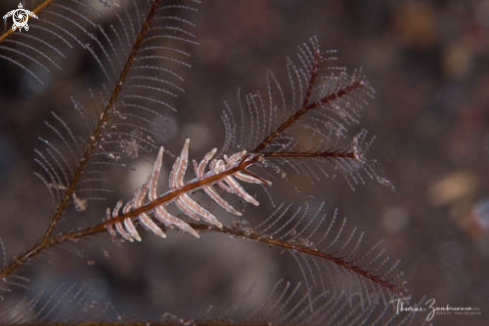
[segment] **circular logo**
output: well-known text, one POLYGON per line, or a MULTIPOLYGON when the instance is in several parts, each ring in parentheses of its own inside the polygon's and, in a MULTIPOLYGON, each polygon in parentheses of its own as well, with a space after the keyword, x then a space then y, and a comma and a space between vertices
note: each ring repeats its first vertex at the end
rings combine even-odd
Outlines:
POLYGON ((23 27, 27 32, 29 29, 28 22, 29 16, 36 18, 38 18, 33 12, 23 9, 23 7, 22 3, 19 3, 18 9, 10 11, 2 18, 6 19, 8 17, 12 16, 13 21, 12 30, 14 31, 18 28, 20 32, 21 31, 23 27))

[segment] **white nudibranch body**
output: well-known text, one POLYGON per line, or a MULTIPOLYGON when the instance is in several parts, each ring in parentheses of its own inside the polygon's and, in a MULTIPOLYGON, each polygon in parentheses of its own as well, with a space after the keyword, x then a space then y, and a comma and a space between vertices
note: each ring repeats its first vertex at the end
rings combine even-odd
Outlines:
MULTIPOLYGON (((222 176, 208 183, 204 183, 191 191, 201 190, 217 204, 226 211, 238 216, 243 214, 230 205, 219 193, 215 185, 225 192, 236 195, 251 204, 258 206, 259 202, 244 189, 238 181, 246 183, 271 185, 271 182, 257 176, 246 170, 247 166, 237 171, 230 173, 224 173, 253 158, 244 150, 229 156, 224 155, 222 159, 213 159, 218 149, 213 149, 206 154, 200 162, 193 160, 193 167, 196 177, 186 183, 184 179, 189 162, 188 158, 190 139, 186 140, 180 155, 175 161, 169 174, 169 190, 159 197, 157 193, 158 180, 162 166, 164 148, 161 147, 148 180, 136 191, 134 197, 124 205, 122 201, 118 201, 113 210, 107 209, 105 221, 118 217, 122 207, 122 214, 126 214, 133 210, 139 209, 145 205, 145 198, 147 198, 147 204, 173 192, 177 192, 184 186, 213 176, 222 174, 222 176), (208 165, 210 170, 205 171, 208 165)), ((136 220, 148 230, 161 237, 167 236, 155 220, 169 229, 177 229, 199 238, 199 234, 186 222, 168 212, 167 207, 172 203, 186 216, 195 221, 202 221, 222 229, 222 223, 211 213, 190 197, 190 192, 182 192, 172 199, 139 214, 137 218, 131 217, 126 218, 122 221, 106 224, 107 231, 113 237, 119 236, 128 241, 142 241, 133 219, 136 220)))

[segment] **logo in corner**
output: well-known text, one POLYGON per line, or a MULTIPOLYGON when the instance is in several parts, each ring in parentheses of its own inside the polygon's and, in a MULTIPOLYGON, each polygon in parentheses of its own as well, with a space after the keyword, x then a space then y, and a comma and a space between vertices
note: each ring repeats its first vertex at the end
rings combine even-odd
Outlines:
POLYGON ((23 9, 23 4, 19 2, 18 9, 10 11, 5 15, 3 17, 4 20, 11 16, 13 20, 12 31, 16 31, 17 28, 21 31, 23 27, 27 32, 29 29, 28 22, 29 16, 30 16, 37 19, 38 17, 32 12, 28 10, 23 9))

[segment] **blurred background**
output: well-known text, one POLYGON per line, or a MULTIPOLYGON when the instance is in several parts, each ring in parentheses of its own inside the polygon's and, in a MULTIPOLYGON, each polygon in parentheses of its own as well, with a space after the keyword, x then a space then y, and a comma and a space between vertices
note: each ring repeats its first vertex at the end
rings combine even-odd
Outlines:
MULTIPOLYGON (((201 45, 194 49, 191 70, 187 75, 186 94, 177 101, 181 113, 162 122, 162 139, 178 149, 187 135, 194 141, 192 145, 197 157, 223 140, 223 128, 219 122, 224 100, 234 101, 239 86, 245 91, 264 90, 266 69, 281 71, 286 56, 294 56, 297 46, 316 34, 323 48, 338 49, 339 64, 352 69, 362 66, 376 92, 376 98, 364 112, 361 126, 377 136, 372 156, 381 162, 383 171, 396 187, 395 192, 372 182, 353 193, 342 179, 326 180, 314 191, 315 198, 325 201, 330 212, 336 208, 372 240, 384 239, 384 246, 392 256, 401 259, 408 286, 415 296, 434 298, 439 305, 479 307, 483 313, 479 316, 437 316, 433 322, 442 325, 486 325, 489 320, 489 100, 489 1, 430 1, 238 0, 230 1, 208 0, 201 5, 196 32, 201 45)), ((86 249, 81 260, 69 254, 70 268, 48 255, 54 262, 29 274, 34 289, 63 278, 64 283, 86 282, 96 289, 97 294, 113 303, 114 310, 157 317, 166 311, 196 315, 239 296, 256 281, 265 293, 272 283, 289 273, 282 268, 291 262, 271 263, 282 256, 277 250, 271 252, 261 245, 230 239, 217 235, 206 235, 203 242, 173 234, 165 241, 150 237, 140 245, 122 245, 123 251, 103 239, 86 249)), ((44 217, 50 212, 50 201, 42 185, 34 176, 33 148, 38 146, 36 139, 45 129, 43 123, 50 111, 71 109, 70 96, 80 96, 96 83, 80 56, 72 59, 58 78, 41 87, 30 81, 6 61, 0 59, 0 230, 9 257, 39 238, 48 222, 44 217)), ((2 14, 17 7, 16 1, 1 1, 0 10, 2 14)), ((120 191, 116 196, 128 198, 129 192, 120 191)), ((149 165, 150 157, 140 164, 149 165)))

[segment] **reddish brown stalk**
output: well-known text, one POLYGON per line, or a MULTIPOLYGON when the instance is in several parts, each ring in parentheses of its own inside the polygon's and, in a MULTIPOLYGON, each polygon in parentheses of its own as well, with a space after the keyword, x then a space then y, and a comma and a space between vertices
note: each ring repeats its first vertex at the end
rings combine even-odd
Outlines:
POLYGON ((279 127, 255 148, 252 152, 257 153, 261 152, 269 143, 287 129, 290 125, 307 111, 307 105, 309 101, 317 74, 320 60, 321 56, 319 50, 316 53, 314 64, 309 81, 308 86, 307 92, 302 105, 300 109, 292 116, 279 127))
MULTIPOLYGON (((122 89, 124 83, 133 63, 144 37, 155 14, 158 5, 161 0, 155 0, 143 25, 128 57, 118 80, 115 85, 110 99, 99 118, 97 125, 86 148, 83 156, 79 163, 69 186, 67 189, 63 198, 56 209, 55 213, 43 237, 42 241, 38 243, 25 253, 20 255, 2 270, 0 272, 0 280, 9 275, 14 271, 25 264, 28 260, 42 251, 58 243, 68 240, 76 239, 68 235, 61 237, 51 237, 73 194, 78 183, 91 157, 102 132, 104 126, 107 122, 110 116, 110 111, 113 107, 122 89)), ((45 1, 35 9, 40 10, 49 4, 51 1, 45 1)))
MULTIPOLYGON (((169 202, 180 195, 191 192, 200 188, 205 185, 212 184, 228 175, 232 175, 239 171, 246 171, 246 168, 257 162, 263 156, 273 156, 277 157, 294 155, 298 156, 311 155, 306 153, 264 153, 263 155, 249 156, 244 158, 239 165, 231 169, 222 172, 218 174, 214 174, 206 178, 185 184, 184 186, 169 192, 155 200, 139 208, 89 228, 71 233, 45 239, 25 253, 21 255, 9 265, 0 272, 0 279, 6 277, 30 259, 38 254, 43 250, 63 242, 74 240, 106 231, 106 226, 121 222, 127 218, 135 218, 142 213, 149 212, 158 206, 169 202)), ((348 153, 345 153, 345 157, 347 157, 348 153)), ((337 157, 341 153, 337 153, 337 157)), ((202 225, 198 228, 202 229, 202 225)))
POLYGON ((102 225, 112 225, 127 218, 134 218, 138 216, 142 213, 150 211, 158 206, 169 202, 173 199, 183 194, 191 192, 204 186, 212 184, 222 179, 226 176, 235 174, 236 172, 243 171, 249 166, 255 163, 259 160, 260 156, 254 156, 249 159, 245 159, 237 166, 233 168, 217 174, 214 174, 206 178, 189 183, 186 184, 182 187, 169 192, 155 200, 139 208, 122 215, 115 217, 103 223, 102 225))
POLYGON ((266 157, 284 157, 305 158, 312 158, 316 157, 325 158, 331 157, 338 158, 356 158, 355 152, 333 151, 327 151, 325 152, 313 152, 309 153, 305 152, 270 152, 262 153, 261 156, 266 157))
MULTIPOLYGON (((403 295, 403 291, 396 285, 388 282, 362 268, 330 254, 324 253, 316 249, 307 247, 297 244, 284 241, 270 237, 264 236, 258 233, 227 227, 223 227, 222 229, 205 224, 197 224, 193 223, 189 225, 196 230, 221 233, 250 240, 261 242, 269 245, 299 252, 309 255, 325 259, 364 277, 377 284, 399 295, 403 295)), ((124 216, 117 217, 107 222, 101 223, 93 227, 67 234, 51 238, 49 242, 44 246, 39 246, 32 249, 23 255, 30 258, 40 253, 42 250, 63 242, 72 241, 92 235, 98 234, 106 231, 106 225, 131 217, 127 215, 133 215, 132 212, 124 216)), ((8 276, 7 269, 0 273, 0 278, 8 276)), ((181 192, 182 188, 177 191, 181 192)), ((147 204, 145 207, 151 206, 147 204)))
MULTIPOLYGON (((52 1, 53 0, 46 0, 43 2, 34 9, 31 11, 35 14, 36 14, 43 9, 49 5, 52 1)), ((0 37, 0 43, 2 42, 8 37, 13 34, 13 30, 11 29, 10 28, 7 32, 3 33, 0 37)))
POLYGON ((185 184, 184 186, 168 192, 157 199, 139 208, 113 218, 101 224, 105 227, 107 225, 113 225, 118 222, 121 222, 127 218, 135 218, 142 213, 148 212, 159 206, 169 202, 180 195, 194 191, 206 185, 210 185, 222 179, 227 176, 235 174, 237 172, 243 172, 254 176, 256 175, 246 170, 246 168, 256 163, 262 157, 302 157, 306 158, 317 157, 355 158, 355 154, 352 152, 339 152, 332 151, 328 152, 311 153, 289 152, 276 152, 264 153, 257 155, 245 157, 239 165, 233 168, 197 181, 185 184))
POLYGON ((328 260, 355 273, 363 276, 375 283, 396 293, 402 295, 404 291, 397 286, 388 282, 356 265, 350 263, 342 259, 329 254, 324 253, 316 249, 306 247, 277 239, 271 237, 267 237, 255 232, 250 232, 250 230, 239 230, 227 227, 223 227, 222 229, 206 225, 196 224, 190 224, 193 228, 205 231, 209 231, 227 234, 247 239, 261 242, 286 249, 293 250, 328 260))
POLYGON ((228 175, 231 175, 239 171, 242 171, 259 160, 259 156, 254 156, 244 160, 237 166, 233 168, 197 181, 189 183, 181 187, 169 192, 156 200, 149 203, 137 209, 104 222, 89 228, 67 234, 54 237, 45 237, 42 242, 37 244, 32 248, 19 256, 0 272, 0 280, 6 277, 23 265, 30 259, 46 249, 62 242, 74 240, 106 231, 106 226, 110 224, 114 224, 127 218, 134 218, 145 212, 148 212, 158 206, 169 202, 173 199, 183 194, 197 189, 205 185, 211 184, 219 180, 228 175))
MULTIPOLYGON (((277 137, 308 111, 321 107, 356 90, 364 85, 364 81, 357 81, 344 88, 317 101, 310 103, 316 78, 318 74, 321 58, 319 50, 316 54, 307 89, 301 108, 261 142, 249 155, 245 156, 237 166, 217 174, 212 174, 205 178, 188 183, 179 188, 167 192, 157 199, 131 211, 85 229, 57 236, 53 236, 54 231, 91 157, 105 125, 116 102, 143 39, 155 14, 156 7, 161 0, 155 0, 148 16, 129 55, 108 103, 100 117, 98 123, 70 184, 61 203, 59 204, 42 241, 14 260, 0 272, 0 280, 6 277, 44 250, 67 241, 72 241, 105 232, 108 225, 112 225, 129 218, 134 219, 143 213, 149 213, 158 206, 168 204, 176 198, 184 194, 192 192, 204 186, 214 184, 225 177, 240 172, 246 173, 261 179, 245 169, 257 162, 263 157, 326 158, 356 158, 355 153, 350 151, 327 151, 312 153, 290 152, 264 152, 263 150, 277 137)), ((228 227, 219 228, 208 225, 194 223, 189 225, 195 230, 216 232, 251 240, 325 259, 339 266, 366 278, 382 287, 401 295, 403 291, 395 285, 388 282, 358 266, 330 254, 324 253, 316 249, 285 241, 264 236, 256 233, 228 227)))
POLYGON ((297 120, 303 115, 309 111, 315 109, 346 95, 354 91, 365 84, 363 81, 357 81, 342 89, 319 100, 309 104, 310 99, 317 74, 321 57, 319 51, 317 51, 314 63, 314 66, 311 73, 305 98, 301 107, 298 111, 283 123, 254 149, 251 153, 262 153, 266 146, 287 129, 297 120))
POLYGON ((122 89, 122 87, 131 68, 144 37, 155 14, 158 4, 161 0, 155 0, 136 40, 128 57, 118 80, 116 83, 109 101, 99 118, 98 123, 85 150, 83 157, 80 161, 78 166, 75 172, 69 187, 67 189, 62 201, 58 206, 54 216, 43 238, 43 242, 47 241, 54 231, 71 198, 78 183, 99 140, 104 126, 107 122, 110 115, 110 111, 113 107, 122 89))
MULTIPOLYGON (((155 200, 139 208, 89 228, 50 238, 37 245, 22 255, 3 270, 0 274, 0 279, 6 277, 27 261, 46 249, 67 241, 72 241, 89 236, 106 232, 106 226, 121 222, 127 218, 135 218, 142 213, 149 212, 158 206, 169 202, 182 194, 194 191, 205 185, 212 184, 228 175, 232 175, 239 171, 246 171, 247 167, 257 162, 263 156, 271 156, 278 157, 282 156, 309 157, 313 155, 324 157, 343 157, 354 158, 353 153, 329 152, 322 153, 264 153, 263 155, 251 156, 245 159, 237 166, 233 168, 187 184, 179 188, 169 192, 155 200)), ((365 270, 342 259, 315 249, 261 235, 254 232, 245 231, 228 227, 223 227, 222 229, 205 224, 190 224, 191 227, 196 230, 222 233, 251 240, 286 249, 293 250, 328 260, 338 265, 364 277, 381 286, 401 295, 403 291, 396 286, 365 270)))
POLYGON ((320 107, 325 104, 329 103, 350 93, 364 85, 364 81, 357 81, 346 87, 330 95, 325 97, 320 100, 307 105, 302 106, 295 114, 288 119, 281 125, 251 152, 254 153, 258 153, 262 152, 265 147, 283 132, 288 128, 297 120, 308 111, 320 107))
POLYGON ((362 79, 361 81, 357 81, 342 89, 328 96, 327 96, 320 100, 313 103, 312 103, 305 108, 306 112, 308 110, 314 109, 342 97, 348 94, 365 85, 365 83, 362 79))

